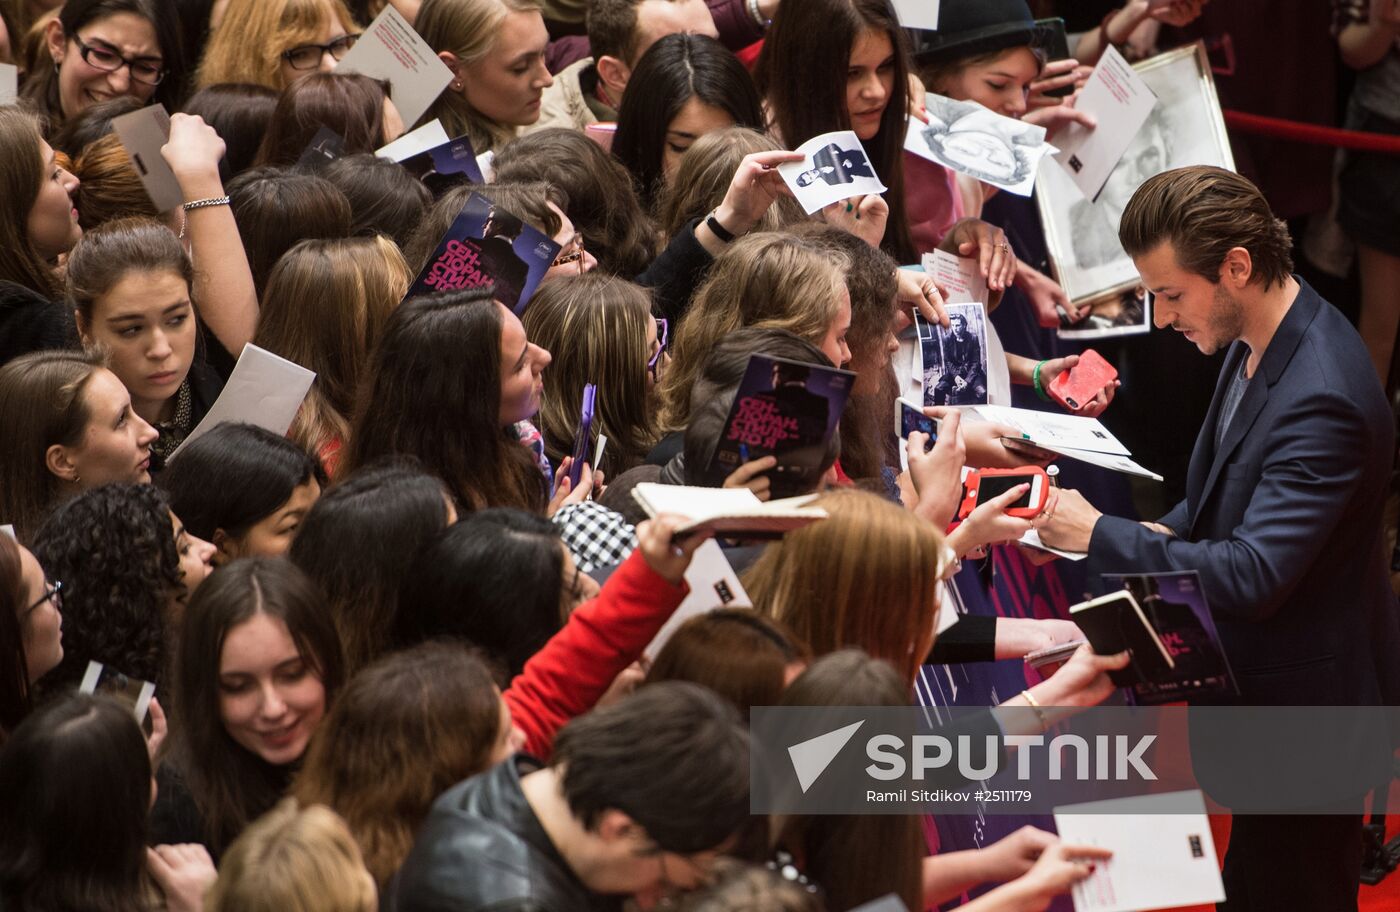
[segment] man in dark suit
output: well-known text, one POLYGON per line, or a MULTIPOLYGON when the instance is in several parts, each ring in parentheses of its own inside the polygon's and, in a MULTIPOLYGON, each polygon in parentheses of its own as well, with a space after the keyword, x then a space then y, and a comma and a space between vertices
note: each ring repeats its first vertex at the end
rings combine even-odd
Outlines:
MULTIPOLYGON (((1390 410, 1359 336, 1342 315, 1292 272, 1289 235, 1254 185, 1236 174, 1207 166, 1168 171, 1143 183, 1125 210, 1118 236, 1154 297, 1154 320, 1159 328, 1173 327, 1208 355, 1229 345, 1216 392, 1189 464, 1186 499, 1154 524, 1100 515, 1077 492, 1065 491, 1050 505, 1039 535, 1054 547, 1088 551, 1090 579, 1102 572, 1197 570, 1240 690, 1239 703, 1248 706, 1370 706, 1396 703, 1399 632, 1384 553, 1382 512, 1396 443, 1390 410)), ((1360 795, 1355 816, 1235 816, 1224 871, 1228 912, 1281 909, 1338 912, 1355 909, 1361 851, 1360 795)), ((1364 732, 1350 731, 1335 749, 1383 781, 1388 758, 1364 732)), ((1325 787, 1314 780, 1292 782, 1295 792, 1325 787)), ((1163 377, 1155 394, 1171 395, 1171 378, 1163 377)))

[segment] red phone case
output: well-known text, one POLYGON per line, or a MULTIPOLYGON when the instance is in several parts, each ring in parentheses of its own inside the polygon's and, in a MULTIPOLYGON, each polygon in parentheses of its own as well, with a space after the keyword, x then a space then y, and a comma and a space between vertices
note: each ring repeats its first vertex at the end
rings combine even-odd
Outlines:
POLYGON ((1011 507, 1005 511, 1007 515, 1031 519, 1040 514, 1044 509, 1048 496, 1050 484, 1048 476, 1044 469, 1037 465, 1006 469, 980 469, 970 473, 964 483, 965 495, 958 512, 958 519, 965 519, 976 508, 981 479, 990 476, 1020 476, 1028 481, 1037 476, 1041 478, 1039 497, 1027 507, 1011 507))
POLYGON ((1080 356, 1079 362, 1070 370, 1061 372, 1049 385, 1048 392, 1055 401, 1072 410, 1076 410, 1092 400, 1104 387, 1117 378, 1118 373, 1114 367, 1092 349, 1086 349, 1080 356))

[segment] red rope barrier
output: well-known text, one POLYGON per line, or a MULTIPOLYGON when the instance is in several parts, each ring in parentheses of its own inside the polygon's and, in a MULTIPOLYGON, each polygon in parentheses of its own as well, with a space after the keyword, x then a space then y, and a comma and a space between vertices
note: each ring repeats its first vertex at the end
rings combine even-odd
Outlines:
POLYGON ((1400 155, 1400 136, 1371 133, 1296 122, 1226 109, 1223 113, 1226 124, 1230 127, 1245 132, 1299 142, 1333 146, 1343 148, 1400 155))

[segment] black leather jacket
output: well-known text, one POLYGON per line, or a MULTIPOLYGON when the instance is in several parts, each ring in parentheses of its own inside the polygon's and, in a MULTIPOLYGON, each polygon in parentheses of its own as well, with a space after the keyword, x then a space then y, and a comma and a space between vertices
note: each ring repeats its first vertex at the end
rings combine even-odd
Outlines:
POLYGON ((520 777, 541 767, 538 762, 522 754, 460 783, 438 797, 416 837, 414 847, 380 899, 383 912, 617 912, 622 906, 619 898, 594 895, 578 880, 548 837, 522 793, 520 777))

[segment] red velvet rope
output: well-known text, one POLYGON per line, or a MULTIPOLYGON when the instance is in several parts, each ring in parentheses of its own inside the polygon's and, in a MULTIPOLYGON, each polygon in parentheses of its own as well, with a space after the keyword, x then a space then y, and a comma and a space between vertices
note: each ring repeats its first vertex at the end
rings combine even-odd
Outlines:
POLYGON ((1226 109, 1224 116, 1226 124, 1230 127, 1244 132, 1307 143, 1325 145, 1356 150, 1400 155, 1400 136, 1371 133, 1296 122, 1226 109))

